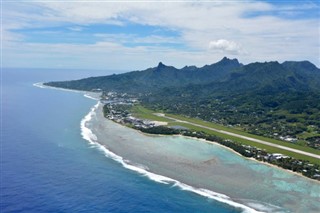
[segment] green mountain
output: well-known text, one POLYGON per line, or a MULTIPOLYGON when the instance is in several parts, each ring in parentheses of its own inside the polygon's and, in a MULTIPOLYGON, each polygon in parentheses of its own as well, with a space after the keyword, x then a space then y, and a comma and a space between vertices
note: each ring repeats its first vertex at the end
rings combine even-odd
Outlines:
POLYGON ((88 91, 98 88, 106 92, 111 91, 139 94, 139 99, 143 105, 158 111, 180 114, 226 125, 232 125, 254 134, 277 138, 288 136, 298 138, 301 144, 320 149, 320 69, 308 61, 295 62, 289 61, 282 63, 275 62, 253 63, 246 65, 240 64, 237 59, 222 58, 222 60, 214 64, 201 67, 189 66, 179 69, 171 66, 167 66, 160 62, 157 67, 151 68, 141 71, 135 71, 117 75, 94 77, 72 81, 54 82, 45 83, 46 85, 88 91))
MULTIPOLYGON (((319 93, 320 89, 320 70, 315 66, 309 62, 302 61, 304 62, 285 62, 281 64, 277 62, 253 63, 243 66, 239 66, 228 72, 219 72, 224 74, 212 79, 210 83, 202 82, 204 83, 191 83, 185 86, 174 86, 159 90, 148 97, 145 100, 152 102, 155 100, 160 100, 162 96, 167 100, 174 102, 186 101, 190 98, 190 101, 205 100, 224 97, 226 99, 240 99, 246 102, 249 97, 251 99, 261 97, 261 101, 266 103, 268 105, 267 101, 262 97, 272 96, 268 98, 273 101, 278 95, 283 94, 286 96, 291 93, 294 96, 298 94, 308 94, 319 93)), ((221 62, 226 60, 224 58, 221 62)))
POLYGON ((93 77, 72 81, 54 82, 44 83, 50 86, 81 90, 87 90, 100 89, 106 91, 129 92, 135 92, 144 93, 153 92, 166 87, 178 87, 185 86, 189 84, 200 84, 218 81, 227 77, 233 70, 242 66, 237 59, 233 59, 223 58, 222 60, 214 64, 198 68, 194 66, 189 67, 187 66, 181 69, 177 69, 171 66, 167 66, 160 62, 157 67, 151 68, 141 71, 135 71, 122 74, 98 77, 93 77))
POLYGON ((277 62, 253 63, 237 68, 230 72, 227 77, 207 84, 194 84, 182 87, 172 87, 163 89, 156 92, 151 95, 147 95, 142 98, 143 104, 153 109, 171 113, 182 114, 187 116, 200 118, 209 121, 226 125, 234 125, 244 130, 254 134, 277 138, 281 136, 287 136, 299 138, 299 143, 308 145, 312 147, 320 149, 320 70, 309 62, 303 61, 301 62, 285 62, 281 64, 277 62))
POLYGON ((160 62, 157 67, 149 68, 142 71, 134 71, 122 74, 97 77, 92 77, 78 80, 57 82, 50 82, 44 84, 51 86, 90 91, 98 88, 104 91, 108 91, 129 92, 133 93, 137 92, 142 93, 158 92, 165 88, 172 88, 173 90, 179 88, 185 91, 190 90, 201 93, 207 91, 212 91, 217 94, 220 93, 240 93, 252 91, 263 93, 270 93, 290 91, 318 91, 320 87, 320 71, 316 66, 307 61, 296 62, 290 61, 281 64, 277 62, 253 63, 246 65, 240 64, 237 59, 229 59, 225 57, 220 61, 210 65, 206 65, 200 68, 193 66, 186 66, 180 70, 171 66, 167 66, 160 62))

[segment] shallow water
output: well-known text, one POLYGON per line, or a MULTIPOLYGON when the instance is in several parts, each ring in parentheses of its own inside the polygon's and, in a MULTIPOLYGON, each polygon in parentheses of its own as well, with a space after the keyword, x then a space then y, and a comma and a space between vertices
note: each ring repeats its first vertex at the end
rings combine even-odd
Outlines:
POLYGON ((49 89, 41 89, 32 85, 37 82, 44 82, 56 80, 72 79, 109 74, 101 71, 57 70, 27 69, 6 69, 2 68, 1 127, 1 154, 0 213, 31 213, 52 212, 56 213, 73 212, 110 212, 115 213, 138 212, 182 212, 187 213, 202 212, 236 213, 240 211, 221 203, 178 188, 156 182, 125 168, 120 164, 105 156, 105 151, 83 139, 80 123, 96 102, 83 96, 83 94, 49 89))
MULTIPOLYGON (((89 134, 81 130, 80 123, 90 126, 84 118, 96 101, 83 97, 83 94, 49 89, 43 89, 32 86, 35 82, 80 78, 94 75, 92 71, 84 72, 65 70, 3 70, 3 76, 1 108, 2 112, 1 147, 1 186, 0 212, 111 212, 115 213, 130 212, 182 212, 186 213, 205 212, 234 213, 249 210, 238 203, 242 203, 262 210, 276 212, 277 208, 269 205, 278 205, 294 212, 319 212, 319 184, 304 178, 245 159, 223 148, 183 137, 149 137, 104 119, 98 122, 92 118, 91 129, 98 133, 98 139, 117 155, 96 144, 91 144, 82 137, 89 134), (191 187, 191 186, 211 189, 211 191, 191 187), (121 156, 129 161, 125 161, 121 156)), ((106 73, 99 72, 95 75, 101 75, 106 73)), ((100 113, 96 118, 102 119, 100 113)))
POLYGON ((194 187, 207 189, 231 197, 229 200, 266 212, 320 212, 320 206, 319 202, 320 196, 320 185, 316 182, 292 173, 251 160, 244 158, 225 148, 218 145, 211 144, 201 141, 180 136, 147 136, 129 128, 125 127, 103 118, 101 107, 100 105, 92 115, 92 119, 85 124, 90 128, 97 138, 93 138, 103 145, 110 151, 124 158, 129 164, 139 168, 177 180, 183 183, 194 187))

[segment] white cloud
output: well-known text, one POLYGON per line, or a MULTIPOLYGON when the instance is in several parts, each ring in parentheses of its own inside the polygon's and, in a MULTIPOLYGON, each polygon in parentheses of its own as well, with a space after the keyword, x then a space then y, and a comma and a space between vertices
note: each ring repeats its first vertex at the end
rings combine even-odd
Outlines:
POLYGON ((190 65, 202 66, 205 64, 212 63, 221 59, 221 55, 216 55, 195 51, 177 50, 173 48, 167 47, 141 46, 133 47, 127 47, 117 43, 104 41, 93 44, 56 44, 34 43, 9 43, 4 48, 7 50, 3 52, 3 67, 11 67, 7 65, 13 64, 17 67, 30 67, 30 61, 32 61, 32 67, 69 68, 94 69, 101 69, 128 70, 128 71, 145 69, 152 66, 156 66, 161 61, 168 65, 171 65, 182 68, 187 64, 190 65))
POLYGON ((73 27, 69 27, 68 29, 72 31, 80 32, 83 31, 83 27, 75 26, 73 27))
POLYGON ((217 50, 223 53, 228 53, 236 55, 243 54, 245 53, 240 45, 233 41, 229 41, 224 39, 218 39, 220 40, 210 41, 209 44, 209 49, 213 50, 217 50))
MULTIPOLYGON (((299 19, 285 19, 270 15, 247 18, 243 15, 252 12, 288 10, 288 6, 276 6, 266 3, 249 0, 245 1, 184 2, 106 2, 102 1, 84 2, 60 2, 54 1, 44 2, 26 2, 22 3, 8 2, 3 2, 3 45, 4 65, 15 66, 17 62, 10 64, 9 61, 18 61, 22 64, 31 66, 37 60, 30 60, 31 56, 40 57, 47 66, 52 66, 65 55, 70 66, 82 67, 86 61, 87 67, 94 66, 109 66, 131 69, 133 62, 135 67, 151 67, 159 61, 168 62, 179 67, 188 64, 202 65, 208 63, 212 63, 220 59, 226 54, 238 55, 240 62, 246 63, 255 61, 276 60, 280 61, 289 60, 309 60, 320 66, 319 55, 319 18, 299 19), (95 45, 75 44, 41 44, 24 42, 24 33, 12 32, 13 29, 26 29, 32 27, 43 27, 72 25, 75 33, 82 33, 81 28, 85 29, 92 24, 112 24, 125 26, 128 21, 141 25, 172 29, 179 33, 178 37, 153 34, 148 36, 142 36, 130 34, 96 34, 98 41, 95 45), (160 46, 159 43, 183 44, 187 48, 184 50, 160 46), (124 44, 129 43, 150 43, 150 46, 130 48, 124 44), (112 54, 111 50, 117 52, 125 51, 123 54, 112 54), (125 60, 129 63, 115 63, 121 59, 125 60), (76 56, 72 57, 72 50, 77 51, 76 56), (23 50, 28 53, 23 56, 23 50), (9 55, 14 59, 9 60, 9 55), (18 56, 19 60, 13 58, 18 56)), ((301 8, 293 5, 289 9, 296 11, 308 9, 308 5, 301 8)))
POLYGON ((94 34, 94 36, 104 41, 115 42, 121 44, 129 43, 133 45, 131 46, 136 46, 140 44, 146 45, 147 44, 151 45, 164 44, 178 44, 182 42, 178 40, 175 37, 165 36, 152 35, 148 36, 143 36, 145 37, 134 35, 136 34, 125 34, 121 33, 123 34, 94 34))

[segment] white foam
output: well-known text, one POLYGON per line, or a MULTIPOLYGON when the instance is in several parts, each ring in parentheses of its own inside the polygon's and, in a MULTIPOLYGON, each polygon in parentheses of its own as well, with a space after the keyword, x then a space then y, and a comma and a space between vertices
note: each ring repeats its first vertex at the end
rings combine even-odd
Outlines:
POLYGON ((161 175, 150 172, 144 169, 134 165, 132 165, 128 163, 129 161, 124 160, 122 157, 115 154, 110 151, 105 147, 104 146, 97 143, 96 142, 97 147, 102 151, 104 152, 106 157, 110 158, 122 164, 123 167, 136 172, 140 174, 149 178, 149 179, 159 183, 166 184, 174 184, 172 185, 178 187, 183 190, 192 192, 205 197, 224 203, 234 207, 242 209, 244 213, 256 213, 261 212, 242 204, 241 204, 231 200, 228 196, 205 189, 192 187, 192 186, 182 183, 174 179, 161 175))
MULTIPOLYGON (((244 213, 249 213, 272 212, 270 210, 271 205, 264 204, 258 203, 250 202, 246 205, 236 202, 226 195, 211 191, 206 189, 200 188, 196 188, 186 184, 180 182, 174 179, 161 175, 149 172, 149 168, 143 165, 138 164, 133 164, 129 161, 124 159, 120 156, 114 153, 109 150, 104 146, 98 143, 96 135, 86 125, 95 115, 98 108, 101 103, 98 101, 96 105, 91 108, 89 113, 82 119, 80 124, 82 137, 89 142, 92 148, 96 148, 103 152, 105 156, 114 160, 119 163, 125 168, 129 169, 149 178, 149 179, 159 183, 166 184, 172 184, 173 187, 178 187, 182 190, 189 191, 202 196, 227 204, 236 208, 242 209, 244 213)), ((41 88, 45 88, 78 93, 85 93, 83 97, 89 98, 95 100, 100 100, 83 91, 60 88, 43 85, 43 83, 39 82, 32 85, 41 88)), ((278 207, 272 206, 276 208, 272 208, 274 211, 278 207)))
POLYGON ((94 107, 92 107, 89 113, 82 119, 80 124, 81 130, 81 134, 83 138, 84 139, 90 142, 91 144, 95 144, 97 140, 97 138, 95 134, 87 127, 86 128, 86 123, 90 121, 95 114, 95 111, 98 107, 100 103, 99 101, 94 107))
POLYGON ((258 213, 261 211, 258 211, 245 205, 234 201, 229 197, 226 195, 209 190, 201 188, 196 188, 189 185, 184 184, 177 181, 177 182, 175 185, 179 187, 183 190, 190 191, 202 196, 227 204, 236 208, 238 208, 242 209, 244 213, 258 213))
POLYGON ((68 89, 61 88, 44 85, 42 82, 37 82, 39 83, 35 83, 32 85, 40 88, 49 89, 53 89, 63 91, 65 91, 79 93, 84 93, 85 91, 76 90, 68 89))
POLYGON ((159 183, 166 184, 172 184, 172 186, 177 187, 183 190, 192 192, 205 197, 227 204, 236 208, 242 209, 246 213, 257 213, 261 212, 243 204, 235 202, 231 198, 226 195, 214 192, 210 190, 200 188, 196 188, 186 184, 180 182, 174 179, 148 171, 148 168, 142 165, 135 165, 124 159, 120 156, 114 153, 109 150, 104 146, 98 143, 96 135, 85 125, 91 120, 95 114, 95 110, 98 108, 101 103, 99 101, 95 106, 91 108, 90 112, 82 119, 81 124, 81 131, 82 137, 90 143, 94 147, 95 147, 104 153, 106 157, 110 158, 121 164, 125 168, 136 172, 140 174, 149 178, 149 179, 159 183))
POLYGON ((76 90, 61 88, 54 87, 45 85, 41 82, 37 82, 39 83, 34 83, 33 86, 45 89, 53 89, 57 90, 70 92, 81 93, 83 94, 84 92, 84 97, 98 101, 99 101, 99 98, 92 96, 91 94, 93 94, 94 92, 89 93, 89 92, 84 91, 76 90))
POLYGON ((289 211, 284 210, 280 207, 274 205, 263 203, 258 203, 254 201, 248 201, 247 203, 246 201, 246 205, 255 209, 257 209, 264 212, 271 213, 284 213, 289 211))
POLYGON ((248 205, 254 208, 261 209, 261 210, 268 211, 269 213, 269 208, 266 206, 262 204, 258 203, 254 203, 250 202, 252 203, 248 203, 248 205))
POLYGON ((38 83, 34 83, 33 86, 41 88, 45 88, 46 87, 42 84, 44 83, 39 82, 38 83))
POLYGON ((90 95, 91 94, 86 93, 85 95, 84 93, 84 97, 91 99, 96 100, 98 101, 99 99, 90 95))

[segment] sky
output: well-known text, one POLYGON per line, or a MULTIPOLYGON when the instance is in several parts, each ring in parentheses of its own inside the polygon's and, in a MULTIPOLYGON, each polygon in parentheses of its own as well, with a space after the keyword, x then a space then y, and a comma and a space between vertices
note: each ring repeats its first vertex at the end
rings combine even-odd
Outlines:
POLYGON ((244 0, 180 1, 97 1, 49 0, 45 1, 1 0, 1 59, 2 67, 83 69, 129 70, 139 70, 155 66, 160 62, 180 68, 186 65, 195 65, 199 67, 217 62, 225 56, 229 58, 236 58, 242 63, 273 61, 297 61, 308 60, 320 68, 320 3, 315 0, 288 0, 284 1, 264 0, 244 0))

